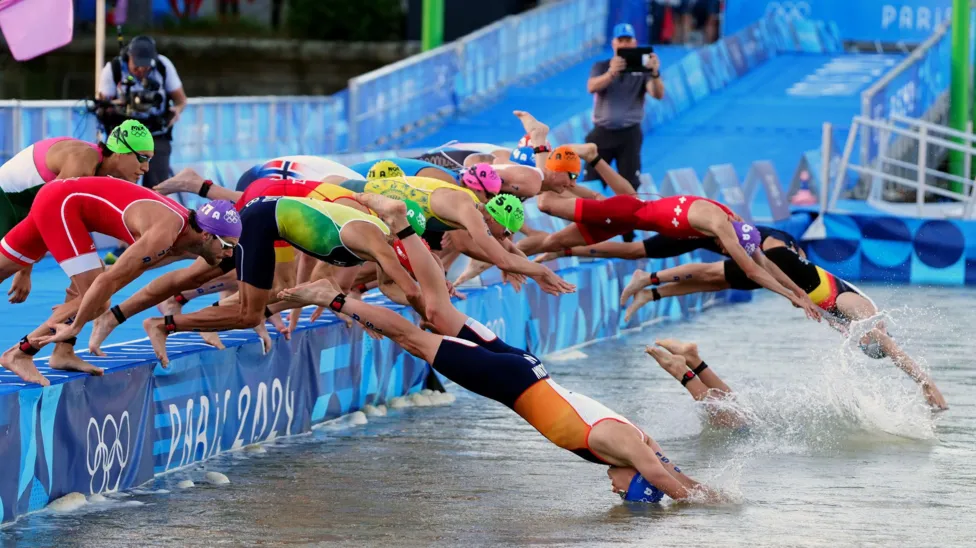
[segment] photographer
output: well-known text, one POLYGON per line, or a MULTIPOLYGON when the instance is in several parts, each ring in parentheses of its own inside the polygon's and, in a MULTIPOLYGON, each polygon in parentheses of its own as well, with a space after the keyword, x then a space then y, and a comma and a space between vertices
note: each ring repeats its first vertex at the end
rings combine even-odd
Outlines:
MULTIPOLYGON (((593 120, 594 128, 586 137, 586 142, 596 144, 600 156, 608 163, 615 159, 617 171, 628 180, 635 189, 640 185, 639 176, 641 168, 640 156, 643 137, 641 125, 644 117, 644 106, 645 94, 650 94, 657 100, 664 98, 665 89, 660 76, 660 61, 656 54, 650 53, 644 63, 647 72, 627 72, 625 59, 618 54, 620 49, 637 47, 634 29, 629 23, 615 25, 611 44, 615 55, 612 59, 598 62, 593 65, 587 85, 588 92, 594 95, 593 120)), ((583 181, 601 179, 588 166, 583 181)))
POLYGON ((127 119, 137 119, 151 130, 155 146, 155 155, 143 180, 144 187, 151 188, 169 177, 172 133, 172 127, 178 120, 187 103, 187 98, 174 64, 166 57, 157 53, 154 40, 146 36, 137 36, 131 40, 118 57, 106 64, 101 74, 98 99, 110 101, 111 105, 99 108, 98 117, 107 133, 127 119))

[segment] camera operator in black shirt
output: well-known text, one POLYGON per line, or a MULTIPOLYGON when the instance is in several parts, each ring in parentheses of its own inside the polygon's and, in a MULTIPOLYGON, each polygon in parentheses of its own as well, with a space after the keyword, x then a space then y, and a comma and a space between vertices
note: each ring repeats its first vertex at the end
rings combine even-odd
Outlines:
POLYGON ((149 171, 143 178, 143 186, 151 188, 169 177, 172 133, 172 127, 178 120, 187 103, 187 98, 175 66, 167 57, 158 54, 153 39, 146 36, 136 36, 122 51, 120 55, 106 64, 101 74, 98 96, 101 102, 97 115, 107 133, 127 119, 135 119, 143 123, 152 133, 155 145, 155 154, 150 163, 149 171))

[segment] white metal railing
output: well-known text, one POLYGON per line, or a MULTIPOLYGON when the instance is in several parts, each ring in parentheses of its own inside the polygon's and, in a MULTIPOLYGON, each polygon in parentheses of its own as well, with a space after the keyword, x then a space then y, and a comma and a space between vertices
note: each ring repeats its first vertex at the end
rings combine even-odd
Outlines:
POLYGON ((952 211, 942 208, 939 213, 948 217, 973 218, 976 185, 968 177, 976 150, 973 144, 976 140, 970 124, 968 133, 895 113, 887 120, 870 119, 863 116, 854 116, 831 190, 828 174, 831 146, 829 133, 831 124, 824 124, 822 180, 826 181, 821 197, 821 215, 836 208, 845 186, 845 179, 852 172, 869 180, 868 203, 882 208, 889 203, 882 190, 887 187, 901 187, 915 190, 916 214, 921 217, 935 208, 926 208, 925 195, 933 195, 948 199, 963 206, 952 211), (968 176, 959 176, 941 171, 929 164, 929 151, 935 147, 946 150, 954 150, 963 153, 964 172, 968 176), (867 164, 851 162, 856 136, 865 129, 877 132, 880 136, 876 161, 867 164), (908 162, 888 155, 887 144, 894 136, 917 143, 917 158, 915 162, 908 162), (960 184, 963 190, 960 194, 940 187, 939 182, 960 184))

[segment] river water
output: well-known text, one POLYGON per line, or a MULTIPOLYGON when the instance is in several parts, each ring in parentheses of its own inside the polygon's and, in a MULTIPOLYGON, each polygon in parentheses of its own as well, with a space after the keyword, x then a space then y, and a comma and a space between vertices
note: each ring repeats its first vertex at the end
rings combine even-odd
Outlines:
POLYGON ((47 511, 27 517, 0 532, 0 543, 39 546, 212 546, 216 545, 473 546, 537 545, 632 546, 972 546, 976 541, 976 436, 974 430, 976 370, 971 322, 976 291, 951 288, 866 286, 866 290, 886 309, 896 338, 931 371, 952 409, 933 415, 924 406, 915 385, 888 360, 873 361, 852 350, 830 328, 805 320, 779 297, 757 292, 753 303, 711 310, 691 322, 657 326, 547 359, 547 369, 562 385, 593 397, 640 424, 687 473, 730 494, 737 502, 720 506, 623 504, 611 491, 604 469, 553 446, 506 408, 452 387, 458 399, 450 406, 397 409, 362 426, 332 426, 267 447, 267 454, 232 454, 158 479, 145 489, 60 515, 47 511), (731 433, 706 426, 701 407, 642 351, 643 345, 665 335, 699 343, 702 358, 738 393, 738 404, 753 420, 748 433, 731 433), (223 471, 232 482, 223 486, 200 485, 205 471, 223 471), (198 481, 196 488, 179 490, 176 483, 187 478, 198 481))

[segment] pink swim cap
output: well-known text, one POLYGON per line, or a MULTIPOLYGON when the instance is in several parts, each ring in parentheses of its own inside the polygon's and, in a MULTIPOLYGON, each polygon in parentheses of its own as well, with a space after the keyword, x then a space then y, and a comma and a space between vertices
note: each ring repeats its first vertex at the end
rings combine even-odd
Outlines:
POLYGON ((502 181, 496 170, 490 164, 484 163, 479 163, 463 172, 461 179, 465 186, 473 190, 480 191, 485 191, 492 194, 497 194, 501 191, 502 181))

